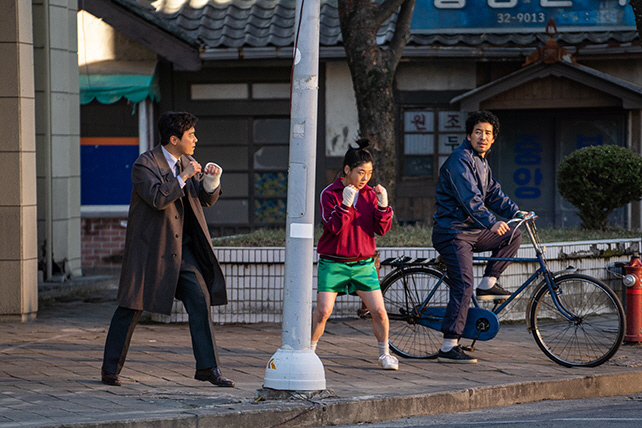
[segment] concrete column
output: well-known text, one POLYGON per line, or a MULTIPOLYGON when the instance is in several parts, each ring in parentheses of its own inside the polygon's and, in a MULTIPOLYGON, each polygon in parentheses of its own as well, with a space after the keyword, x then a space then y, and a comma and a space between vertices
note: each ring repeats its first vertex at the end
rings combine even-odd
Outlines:
POLYGON ((77 42, 77 0, 33 0, 34 31, 35 93, 37 115, 36 129, 38 196, 38 245, 45 250, 40 258, 48 257, 52 267, 51 277, 45 270, 45 280, 50 281, 64 280, 68 277, 81 275, 80 157, 80 117, 77 42))
POLYGON ((0 181, 2 188, 0 195, 0 293, 0 321, 25 321, 35 318, 37 311, 37 273, 36 190, 35 117, 32 26, 32 8, 30 2, 21 0, 0 0, 0 59, 0 116, 2 120, 2 143, 0 147, 0 181))

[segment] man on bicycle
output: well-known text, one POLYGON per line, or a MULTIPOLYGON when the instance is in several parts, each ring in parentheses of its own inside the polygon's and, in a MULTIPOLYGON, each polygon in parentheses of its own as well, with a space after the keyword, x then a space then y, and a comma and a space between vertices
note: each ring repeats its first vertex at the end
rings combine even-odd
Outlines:
MULTIPOLYGON (((514 230, 505 222, 496 218, 495 214, 510 219, 521 213, 517 205, 502 190, 498 182, 494 179, 486 157, 499 132, 499 119, 489 111, 479 111, 470 114, 466 122, 466 138, 451 154, 440 169, 436 192, 436 209, 433 219, 433 245, 440 255, 452 284, 442 328, 444 342, 438 354, 438 361, 448 363, 477 363, 476 359, 464 353, 458 342, 464 329, 474 286, 473 252, 492 251, 492 257, 514 257, 521 243, 521 234, 519 230, 514 230)), ((504 299, 512 294, 495 282, 508 265, 508 261, 491 261, 486 266, 484 276, 476 288, 477 299, 483 300, 504 299)))

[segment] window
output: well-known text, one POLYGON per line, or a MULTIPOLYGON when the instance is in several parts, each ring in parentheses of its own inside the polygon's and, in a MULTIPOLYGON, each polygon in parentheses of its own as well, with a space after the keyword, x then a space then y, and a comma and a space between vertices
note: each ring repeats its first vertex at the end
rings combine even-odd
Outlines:
POLYGON ((289 118, 275 118, 259 118, 253 121, 253 134, 254 138, 253 145, 254 154, 253 158, 254 214, 254 225, 261 225, 286 224, 286 207, 289 149, 289 118))
POLYGON ((435 178, 439 168, 448 156, 462 141, 465 135, 465 112, 431 109, 408 109, 403 111, 403 157, 402 164, 404 177, 412 177, 435 178))
POLYGON ((244 100, 248 99, 263 100, 272 100, 276 99, 285 100, 289 100, 290 96, 290 83, 255 83, 251 84, 243 83, 194 83, 190 85, 190 96, 191 100, 244 100))

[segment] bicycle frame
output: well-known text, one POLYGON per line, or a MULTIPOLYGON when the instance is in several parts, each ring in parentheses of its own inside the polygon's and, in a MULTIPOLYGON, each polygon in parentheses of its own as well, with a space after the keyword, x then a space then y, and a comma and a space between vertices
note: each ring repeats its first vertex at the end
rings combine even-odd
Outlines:
MULTIPOLYGON (((472 256, 477 269, 487 262, 497 261, 505 265, 511 262, 529 262, 528 277, 514 292, 507 295, 479 298, 469 291, 472 302, 467 309, 466 321, 458 337, 473 340, 469 346, 461 345, 463 350, 474 351, 476 342, 492 340, 500 330, 499 314, 525 292, 526 288, 536 283, 528 300, 522 299, 521 303, 526 303, 526 327, 543 353, 554 362, 567 367, 595 367, 605 362, 616 353, 624 338, 625 314, 617 295, 605 284, 596 278, 575 272, 574 267, 553 273, 548 267, 544 255, 545 248, 539 242, 535 225, 536 216, 532 212, 508 222, 519 224, 511 226, 509 234, 518 234, 517 229, 523 225, 522 234, 528 234, 535 252, 534 258, 529 248, 529 257, 500 257, 472 256)), ((442 329, 453 285, 447 274, 447 269, 439 259, 414 258, 401 255, 380 262, 393 268, 382 281, 382 291, 391 326, 389 340, 392 351, 402 356, 412 358, 437 358, 438 354, 432 351, 439 346, 439 333, 442 329)))
MULTIPOLYGON (((541 275, 546 283, 552 297, 553 302, 560 313, 570 321, 574 320, 577 318, 572 312, 565 308, 563 304, 558 297, 560 292, 553 279, 555 275, 548 269, 544 256, 544 252, 545 248, 540 245, 535 226, 534 221, 537 217, 532 211, 520 219, 512 219, 508 223, 518 222, 515 230, 524 224, 536 254, 536 258, 512 257, 508 258, 502 257, 495 257, 473 256, 473 262, 503 261, 516 262, 539 263, 539 268, 502 303, 495 307, 492 311, 496 316, 501 312, 514 300, 541 275)), ((423 310, 431 299, 443 281, 446 276, 446 271, 443 271, 441 277, 437 283, 429 293, 419 307, 417 312, 421 314, 423 310)), ((473 294, 473 306, 479 309, 479 303, 473 294)))

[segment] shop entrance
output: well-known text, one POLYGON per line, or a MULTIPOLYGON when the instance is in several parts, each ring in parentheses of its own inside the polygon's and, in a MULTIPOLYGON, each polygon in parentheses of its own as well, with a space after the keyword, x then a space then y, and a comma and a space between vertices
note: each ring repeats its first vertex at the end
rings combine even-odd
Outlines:
MULTIPOLYGON (((488 157, 496 179, 500 182, 504 191, 524 210, 537 212, 540 218, 538 225, 554 227, 575 227, 581 224, 576 208, 567 201, 561 198, 557 189, 556 177, 558 165, 565 156, 582 147, 607 144, 626 146, 626 116, 624 110, 612 109, 566 109, 562 110, 492 110, 500 119, 501 131, 488 157)), ((620 208, 610 216, 611 224, 626 226, 626 208, 620 208)))

